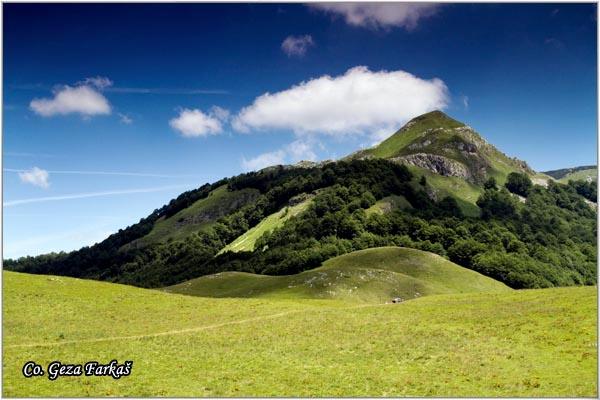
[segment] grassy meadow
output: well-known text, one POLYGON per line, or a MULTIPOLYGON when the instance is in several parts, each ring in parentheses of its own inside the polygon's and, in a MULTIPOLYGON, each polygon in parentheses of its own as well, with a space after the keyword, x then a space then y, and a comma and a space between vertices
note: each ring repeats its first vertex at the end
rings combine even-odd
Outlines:
POLYGON ((305 299, 204 298, 71 278, 3 272, 3 395, 8 397, 39 396, 468 396, 597 396, 597 287, 582 287, 426 296, 398 304, 305 299), (82 363, 91 360, 107 363, 111 360, 133 360, 132 374, 117 380, 110 377, 61 377, 52 382, 45 377, 23 378, 20 370, 26 361, 33 360, 45 367, 49 362, 82 363))

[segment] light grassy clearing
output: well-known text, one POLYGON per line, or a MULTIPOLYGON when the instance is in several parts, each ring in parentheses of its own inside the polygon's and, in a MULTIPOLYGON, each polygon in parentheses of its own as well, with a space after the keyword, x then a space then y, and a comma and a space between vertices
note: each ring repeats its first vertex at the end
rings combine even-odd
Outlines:
POLYGON ((162 218, 157 221, 151 231, 145 236, 135 241, 128 245, 133 247, 147 244, 165 242, 170 239, 175 240, 179 240, 195 232, 205 230, 214 225, 218 218, 246 204, 250 201, 258 196, 258 190, 252 189, 245 189, 237 191, 228 191, 227 185, 223 185, 211 192, 206 198, 198 200, 190 206, 182 210, 169 218, 162 218))
POLYGON ((312 201, 312 199, 308 199, 293 206, 287 206, 263 219, 260 223, 247 231, 222 249, 219 254, 228 251, 234 252, 245 251, 254 251, 256 241, 266 232, 270 232, 279 227, 283 226, 284 223, 292 217, 297 215, 306 210, 312 201))
POLYGON ((282 276, 268 276, 237 272, 225 272, 198 278, 165 288, 167 292, 209 297, 225 297, 284 298, 334 299, 347 301, 384 303, 394 298, 407 300, 427 295, 484 291, 511 291, 504 284, 468 269, 459 266, 435 254, 414 249, 394 247, 383 247, 352 252, 326 261, 321 267, 294 275, 282 276))
POLYGON ((329 300, 211 299, 180 295, 92 281, 4 272, 3 309, 3 396, 10 397, 59 396, 71 397, 94 396, 294 396, 317 397, 340 396, 580 396, 597 397, 597 288, 588 287, 429 296, 395 305, 369 304, 360 306, 329 300), (24 363, 33 360, 45 367, 54 359, 69 363, 84 363, 91 360, 107 363, 112 359, 133 361, 132 375, 116 380, 110 377, 61 377, 51 382, 46 376, 27 379, 20 373, 24 363))
POLYGON ((403 210, 408 209, 412 209, 413 207, 404 196, 400 195, 393 195, 384 198, 376 202, 374 205, 367 209, 365 211, 367 215, 376 214, 385 214, 397 209, 403 210))

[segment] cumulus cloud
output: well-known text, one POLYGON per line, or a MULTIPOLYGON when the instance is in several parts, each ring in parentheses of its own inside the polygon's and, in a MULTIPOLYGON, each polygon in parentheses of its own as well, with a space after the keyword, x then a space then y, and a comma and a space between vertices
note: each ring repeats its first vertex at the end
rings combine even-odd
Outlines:
POLYGON ((324 76, 301 83, 281 92, 264 94, 255 99, 252 104, 242 109, 232 121, 233 128, 241 132, 249 132, 253 130, 276 129, 292 130, 297 134, 323 134, 335 136, 358 134, 370 134, 385 127, 397 126, 416 116, 432 110, 445 108, 449 101, 448 90, 444 82, 437 78, 425 80, 403 71, 384 71, 372 72, 367 67, 359 66, 349 70, 344 74, 336 77, 324 76))
POLYGON ((309 141, 300 140, 296 140, 288 145, 285 149, 287 154, 293 162, 296 162, 304 160, 311 161, 316 161, 317 157, 313 149, 313 143, 309 141))
POLYGON ((133 123, 133 119, 127 115, 122 113, 118 113, 120 122, 124 124, 129 125, 132 123, 133 123))
POLYGON ((281 47, 284 52, 290 57, 297 56, 295 57, 300 57, 304 56, 309 47, 315 45, 311 35, 304 35, 302 36, 289 36, 282 42, 281 47))
POLYGON ((309 6, 333 15, 343 17, 346 23, 353 26, 364 27, 374 29, 388 29, 394 27, 400 27, 410 30, 415 28, 421 19, 431 16, 437 11, 439 4, 425 3, 342 3, 318 3, 312 4, 309 6))
POLYGON ((48 171, 41 169, 37 167, 33 167, 32 169, 17 173, 19 177, 22 182, 30 184, 43 188, 49 188, 49 175, 48 171))
POLYGON ((86 78, 83 82, 84 85, 94 86, 95 87, 101 90, 102 90, 113 85, 113 82, 109 79, 110 78, 97 76, 97 77, 86 78))
POLYGON ((210 135, 216 135, 221 133, 223 129, 222 124, 222 120, 223 116, 229 116, 227 111, 219 107, 214 107, 207 115, 198 109, 184 109, 180 110, 179 115, 175 118, 171 119, 169 123, 172 128, 180 132, 185 137, 202 137, 210 135))
POLYGON ((82 84, 77 86, 64 86, 55 90, 52 98, 33 99, 30 103, 30 108, 36 113, 42 116, 46 117, 76 113, 80 114, 85 117, 110 114, 111 108, 107 99, 100 93, 96 87, 88 84, 82 84))
POLYGON ((249 159, 249 160, 244 157, 242 160, 242 168, 247 171, 259 170, 268 166, 284 164, 285 162, 285 151, 281 150, 276 150, 278 151, 269 152, 261 154, 256 157, 249 159))
POLYGON ((293 163, 305 160, 310 161, 316 161, 317 156, 314 150, 314 145, 317 143, 313 140, 297 140, 276 151, 263 153, 251 159, 242 158, 242 168, 247 171, 259 170, 269 166, 293 163))
POLYGON ((226 109, 222 108, 218 106, 212 106, 209 114, 213 116, 219 120, 224 122, 228 120, 230 116, 230 111, 226 109))

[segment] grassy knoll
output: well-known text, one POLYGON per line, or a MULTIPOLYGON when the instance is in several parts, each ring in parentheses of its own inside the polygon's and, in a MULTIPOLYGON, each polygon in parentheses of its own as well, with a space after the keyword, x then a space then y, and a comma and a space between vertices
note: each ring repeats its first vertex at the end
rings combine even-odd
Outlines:
POLYGON ((597 396, 596 287, 588 287, 429 296, 395 305, 369 304, 356 305, 330 300, 211 299, 180 295, 92 281, 4 272, 3 311, 3 396, 422 396, 597 396), (45 376, 27 379, 20 374, 25 361, 34 360, 44 366, 54 360, 81 364, 89 360, 108 362, 112 359, 134 361, 132 374, 119 380, 108 377, 63 377, 51 382, 45 376))
POLYGON ((236 252, 243 251, 253 251, 256 242, 263 234, 281 226, 290 218, 299 214, 307 209, 312 200, 308 199, 293 206, 284 207, 284 208, 270 215, 264 219, 257 225, 253 227, 222 249, 219 253, 222 253, 228 251, 236 252))
POLYGON ((334 299, 361 302, 386 302, 397 296, 405 300, 435 294, 487 291, 510 291, 504 284, 457 265, 435 254, 413 249, 393 247, 383 247, 357 251, 328 260, 321 267, 294 275, 284 276, 268 276, 237 272, 227 272, 201 277, 166 288, 168 292, 209 297, 245 297, 334 299))
POLYGON ((236 191, 228 191, 226 184, 210 192, 206 198, 198 200, 190 206, 182 210, 176 214, 168 218, 161 218, 155 224, 152 230, 147 235, 131 244, 129 246, 144 245, 151 243, 164 242, 170 239, 177 240, 185 237, 192 233, 206 229, 212 226, 218 218, 242 206, 252 199, 258 197, 258 191, 254 189, 247 189, 236 191))

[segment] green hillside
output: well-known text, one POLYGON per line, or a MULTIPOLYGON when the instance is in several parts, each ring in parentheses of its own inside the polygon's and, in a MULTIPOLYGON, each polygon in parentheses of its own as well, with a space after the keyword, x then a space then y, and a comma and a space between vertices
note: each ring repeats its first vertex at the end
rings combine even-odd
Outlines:
POLYGON ((404 396, 597 397, 597 287, 585 287, 429 296, 397 304, 356 304, 330 300, 215 299, 179 295, 115 284, 61 277, 4 272, 3 277, 3 397, 63 396, 67 397, 228 396, 293 396, 316 397, 347 396, 404 396), (45 368, 52 360, 82 364, 90 360, 106 362, 133 360, 132 374, 118 380, 108 377, 61 377, 52 382, 45 376, 25 379, 20 371, 25 362, 34 360, 45 368))
POLYGON ((567 183, 570 180, 581 180, 585 181, 589 180, 593 181, 597 181, 597 173, 598 173, 596 168, 592 168, 588 169, 585 169, 566 174, 563 178, 559 179, 559 182, 567 183))
POLYGON ((443 176, 453 176, 465 179, 473 183, 483 183, 487 177, 493 176, 501 185, 506 180, 506 176, 511 172, 524 172, 533 176, 533 171, 523 162, 507 156, 488 143, 476 132, 470 127, 453 119, 440 111, 434 111, 415 118, 410 121, 398 131, 375 147, 355 153, 352 157, 372 157, 390 159, 395 161, 428 169, 443 176))
POLYGON ((465 215, 475 217, 479 216, 480 212, 479 208, 476 204, 476 201, 483 192, 483 188, 464 179, 458 177, 448 176, 443 176, 420 167, 412 166, 408 166, 409 170, 417 177, 424 176, 431 191, 432 196, 439 200, 446 196, 451 196, 457 201, 460 208, 465 215))
POLYGON ((255 243, 264 233, 273 231, 273 230, 282 226, 290 218, 299 214, 307 209, 311 202, 310 198, 292 206, 288 206, 268 216, 257 225, 253 227, 237 238, 232 242, 222 249, 219 253, 222 253, 228 251, 236 252, 243 251, 253 251, 255 248, 255 243))
POLYGON ((167 292, 208 297, 241 297, 296 298, 335 299, 368 302, 385 302, 395 298, 407 300, 427 295, 487 291, 511 291, 508 287, 501 283, 448 261, 437 255, 419 250, 393 247, 384 247, 358 251, 333 258, 325 262, 321 267, 294 275, 280 276, 268 276, 237 272, 226 272, 205 276, 165 288, 167 292))
POLYGON ((427 131, 436 131, 442 129, 453 129, 465 127, 465 124, 455 120, 440 111, 434 111, 415 118, 410 121, 394 134, 370 150, 367 150, 366 153, 379 158, 391 158, 400 154, 401 151, 406 148, 412 143, 425 135, 427 131))
POLYGON ((588 178, 595 181, 597 180, 597 166, 593 165, 586 166, 582 166, 570 168, 567 168, 549 171, 543 173, 561 182, 567 183, 570 180, 587 180, 588 178))
POLYGON ((154 243, 167 242, 169 239, 174 240, 182 239, 195 232, 202 231, 207 231, 216 221, 220 217, 224 216, 257 198, 259 194, 258 190, 248 189, 236 191, 228 191, 227 185, 223 185, 211 192, 206 198, 198 200, 190 206, 182 210, 176 214, 168 218, 160 218, 154 225, 152 230, 145 236, 130 244, 129 247, 137 247, 154 243))
POLYGON ((442 194, 456 197, 460 202, 461 207, 466 214, 476 216, 478 212, 475 202, 482 191, 480 187, 487 178, 492 177, 502 186, 510 172, 521 172, 535 177, 535 172, 528 167, 526 163, 506 155, 487 142, 469 126, 453 119, 440 111, 434 111, 412 119, 393 135, 374 147, 351 154, 347 159, 382 158, 407 165, 420 176, 424 175, 430 179, 430 187, 442 194))

